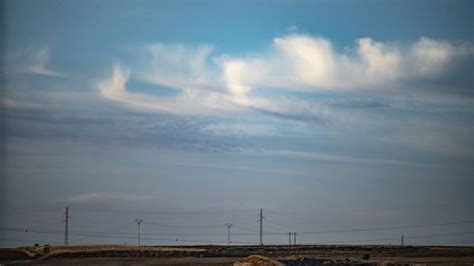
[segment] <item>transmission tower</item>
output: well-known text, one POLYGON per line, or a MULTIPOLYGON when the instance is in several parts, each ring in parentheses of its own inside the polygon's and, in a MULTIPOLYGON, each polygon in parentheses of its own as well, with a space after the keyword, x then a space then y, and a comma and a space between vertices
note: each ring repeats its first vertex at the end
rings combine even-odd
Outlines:
POLYGON ((138 246, 140 246, 140 225, 143 221, 143 219, 135 219, 135 223, 136 222, 138 227, 137 230, 137 238, 138 246))
POLYGON ((290 252, 291 246, 291 237, 292 233, 290 231, 288 234, 289 245, 288 246, 288 252, 290 252))
POLYGON ((227 226, 228 232, 228 244, 229 246, 231 242, 230 237, 230 228, 232 227, 232 223, 226 223, 225 225, 227 226))
POLYGON ((64 245, 67 246, 68 244, 68 224, 70 216, 69 217, 68 207, 66 207, 65 216, 65 228, 64 241, 64 245))
POLYGON ((259 219, 260 223, 260 228, 259 235, 260 245, 264 246, 263 245, 263 220, 264 218, 263 213, 263 209, 260 209, 259 219))

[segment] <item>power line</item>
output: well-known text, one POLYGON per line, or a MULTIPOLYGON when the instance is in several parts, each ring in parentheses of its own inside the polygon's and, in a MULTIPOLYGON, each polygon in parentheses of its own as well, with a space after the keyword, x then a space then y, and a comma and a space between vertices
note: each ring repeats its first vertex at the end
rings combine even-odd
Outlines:
MULTIPOLYGON (((278 231, 279 231, 282 229, 280 228, 275 227, 270 224, 267 224, 265 225, 267 229, 268 228, 278 231)), ((274 235, 279 234, 281 233, 275 232, 266 232, 267 235, 274 235)))
MULTIPOLYGON (((141 239, 150 240, 165 241, 184 242, 190 242, 203 243, 201 242, 210 243, 226 243, 226 241, 216 240, 189 239, 167 238, 140 237, 141 239)), ((99 237, 107 238, 126 239, 136 239, 136 236, 129 236, 125 235, 121 236, 117 235, 97 234, 86 233, 70 232, 70 235, 76 236, 99 237)), ((41 234, 61 235, 64 233, 56 231, 38 230, 33 229, 29 230, 19 229, 8 229, 0 228, 0 230, 4 231, 25 232, 41 234)), ((235 242, 233 243, 247 244, 251 244, 251 242, 235 242)))
POLYGON ((289 229, 291 227, 284 225, 280 224, 272 221, 270 221, 267 219, 266 218, 266 222, 280 227, 281 228, 283 228, 285 230, 289 229))
MULTIPOLYGON (((404 236, 404 239, 413 239, 426 238, 439 237, 461 235, 474 234, 474 231, 467 231, 465 232, 459 232, 438 234, 420 235, 408 236, 404 236)), ((82 232, 70 232, 70 235, 78 236, 97 237, 109 238, 126 239, 132 239, 136 237, 125 235, 122 236, 116 235, 98 234, 82 232)), ((215 240, 189 239, 180 239, 144 237, 141 239, 164 241, 173 241, 190 242, 225 243, 224 241, 215 240)), ((0 228, 2 231, 25 232, 43 234, 59 235, 63 234, 61 232, 46 230, 29 229, 13 228, 0 228)), ((384 241, 388 241, 400 239, 397 237, 392 238, 366 239, 361 240, 361 239, 350 240, 319 242, 323 244, 326 243, 340 243, 363 242, 384 241)), ((237 243, 244 243, 249 244, 249 242, 234 242, 237 243)))
POLYGON ((474 234, 474 231, 469 231, 467 232, 461 232, 453 233, 435 234, 426 235, 416 236, 411 236, 403 237, 406 239, 411 239, 426 238, 433 237, 450 236, 459 235, 470 234, 474 234))
POLYGON ((399 237, 394 237, 392 238, 388 238, 370 239, 363 239, 347 240, 329 241, 317 242, 320 244, 326 244, 341 243, 345 243, 362 242, 367 242, 382 241, 386 241, 399 240, 399 237))
POLYGON ((432 245, 447 245, 464 244, 470 244, 470 245, 474 244, 474 241, 447 241, 449 242, 444 241, 442 242, 433 242, 429 244, 432 245))
MULTIPOLYGON (((276 215, 282 217, 286 218, 287 221, 293 221, 297 220, 301 222, 320 223, 321 223, 321 220, 315 220, 312 218, 302 218, 297 216, 291 215, 285 213, 279 212, 272 210, 266 210, 266 211, 276 215)), ((296 213, 291 211, 288 213, 296 213)))
MULTIPOLYGON (((38 243, 43 241, 36 241, 24 240, 16 239, 4 238, 0 238, 0 241, 7 241, 14 242, 31 243, 38 243)), ((59 241, 49 240, 48 241, 44 241, 50 243, 62 244, 64 242, 57 240, 59 241)))
MULTIPOLYGON (((407 236, 403 236, 403 239, 415 239, 424 238, 439 237, 450 236, 461 235, 474 234, 474 231, 467 231, 465 232, 457 232, 453 233, 435 234, 423 235, 407 236)), ((399 240, 402 238, 398 237, 394 237, 392 238, 388 238, 370 239, 366 239, 360 240, 362 239, 350 240, 335 241, 331 241, 319 242, 323 244, 338 243, 342 243, 361 242, 365 242, 382 241, 386 241, 399 240)))
POLYGON ((222 224, 218 224, 202 225, 175 225, 167 223, 159 223, 147 222, 147 224, 152 225, 158 225, 163 227, 180 228, 193 228, 191 229, 202 228, 206 229, 213 228, 219 228, 223 225, 222 224))
MULTIPOLYGON (((392 227, 383 227, 360 229, 355 229, 333 230, 324 231, 302 232, 296 232, 299 234, 314 234, 337 233, 354 232, 377 231, 392 230, 396 229, 411 228, 415 228, 430 227, 451 225, 462 224, 474 223, 474 221, 458 221, 460 222, 441 223, 433 224, 415 225, 411 225, 392 227)), ((221 233, 180 233, 158 232, 154 235, 165 235, 198 236, 222 236, 226 234, 221 233)), ((271 235, 285 235, 288 233, 278 232, 267 232, 264 234, 271 235)), ((234 235, 247 236, 255 235, 252 233, 234 233, 234 235)), ((239 227, 234 224, 235 228, 239 228, 239 227)), ((18 229, 21 230, 28 230, 26 229, 18 229)))
POLYGON ((75 207, 72 209, 82 211, 96 212, 103 213, 125 213, 146 214, 193 214, 214 213, 227 213, 232 212, 230 213, 241 212, 247 212, 254 211, 254 209, 250 209, 230 210, 207 210, 185 211, 168 211, 146 210, 141 211, 137 210, 124 210, 102 209, 95 209, 83 208, 75 207))
MULTIPOLYGON (((142 238, 144 239, 170 241, 178 241, 178 237, 173 239, 163 238, 155 238, 162 236, 185 237, 189 236, 204 237, 221 236, 226 234, 220 233, 192 233, 170 232, 170 230, 177 229, 191 229, 196 230, 215 229, 222 226, 222 224, 196 224, 169 222, 148 222, 144 225, 156 225, 160 227, 160 230, 169 230, 166 232, 159 232, 147 230, 147 238, 142 238)), ((123 235, 131 232, 107 232, 110 227, 107 220, 93 218, 89 216, 85 217, 78 217, 78 223, 89 224, 94 224, 107 227, 105 232, 73 232, 69 232, 69 207, 66 207, 64 237, 64 244, 68 245, 70 235, 91 237, 129 238, 129 235, 123 235)), ((417 228, 467 224, 474 223, 474 219, 465 221, 458 221, 442 223, 422 224, 408 225, 385 227, 364 228, 318 231, 313 231, 293 232, 294 242, 296 245, 296 234, 306 235, 311 234, 339 233, 354 232, 385 231, 398 229, 417 228)), ((291 228, 290 227, 277 222, 267 220, 267 226, 276 230, 275 232, 266 232, 267 235, 287 235, 286 230, 291 228), (285 228, 285 232, 278 232, 282 230, 271 225, 275 225, 278 227, 285 228)), ((49 230, 33 229, 22 229, 18 228, 0 228, 0 230, 16 232, 45 233, 57 234, 49 230)), ((259 244, 263 245, 263 209, 260 209, 259 218, 260 225, 259 232, 259 244)), ((192 214, 212 213, 212 211, 200 212, 202 211, 182 212, 165 212, 145 211, 145 213, 157 213, 192 214)), ((234 226, 231 222, 238 221, 242 221, 242 224, 251 223, 255 218, 242 218, 229 219, 228 225, 234 226)), ((258 231, 244 228, 240 228, 249 231, 253 233, 233 233, 233 235, 240 236, 255 236, 258 231)), ((138 226, 137 237, 138 245, 140 245, 140 226, 144 219, 135 219, 138 226)), ((122 214, 134 213, 144 213, 143 211, 117 211, 122 214)), ((423 238, 428 236, 408 236, 403 239, 423 238)), ((230 226, 228 226, 227 238, 227 243, 230 244, 230 226)), ((389 239, 363 240, 355 240, 355 242, 361 241, 394 240, 395 239, 389 239)), ((47 212, 52 211, 57 209, 34 210, 34 211, 47 212)), ((121 231, 122 225, 114 227, 121 231)), ((452 235, 454 234, 437 234, 440 236, 452 235)), ((123 225, 123 229, 128 228, 128 225, 123 225)), ((110 209, 107 213, 116 211, 110 209)), ((213 240, 209 242, 221 242, 213 240)), ((92 209, 81 209, 89 211, 92 209)), ((430 235, 431 238, 437 235, 430 235)), ((223 211, 213 211, 217 213, 223 211)), ((236 226, 237 230, 240 226, 236 226)), ((401 243, 405 242, 401 239, 401 243)), ((95 208, 94 211, 99 211, 95 208)), ((185 241, 181 239, 179 241, 185 241)))
MULTIPOLYGON (((158 225, 174 227, 215 227, 221 227, 222 223, 205 224, 197 225, 195 223, 191 224, 187 223, 183 223, 177 222, 179 223, 165 222, 147 222, 147 224, 151 224, 158 225)), ((239 222, 241 225, 245 222, 256 221, 255 218, 228 218, 225 220, 231 220, 234 222, 239 222)))
MULTIPOLYGON (((330 230, 322 231, 306 231, 296 232, 299 234, 318 234, 335 233, 358 232, 378 231, 391 230, 402 229, 415 228, 432 227, 452 225, 465 224, 470 224, 474 223, 474 220, 468 220, 466 221, 461 221, 444 223, 424 224, 408 225, 389 227, 377 227, 373 228, 355 229, 330 230)), ((286 233, 274 232, 267 232, 264 234, 271 235, 286 235, 286 233)), ((290 227, 271 221, 266 220, 268 223, 276 225, 282 227, 288 228, 290 227)), ((242 235, 249 235, 247 234, 239 234, 242 235)), ((280 229, 274 228, 278 230, 280 229)))
POLYGON ((428 224, 408 225, 401 226, 387 227, 377 227, 373 228, 357 229, 347 229, 339 230, 317 231, 309 231, 297 232, 300 234, 315 234, 334 233, 355 232, 377 231, 390 230, 402 229, 413 228, 434 227, 439 226, 453 225, 462 224, 467 224, 474 223, 474 220, 467 220, 469 221, 464 221, 445 223, 428 224))
POLYGON ((233 224, 234 228, 250 232, 252 232, 256 234, 257 232, 256 230, 244 227, 236 226, 238 225, 233 224))
MULTIPOLYGON (((151 232, 146 235, 157 236, 225 236, 228 234, 222 233, 155 233, 151 232)), ((1 231, 7 231, 24 232, 28 232, 49 231, 46 229, 37 229, 17 228, 0 228, 1 231)), ((256 234, 254 233, 237 233, 233 235, 246 236, 253 236, 256 234)), ((128 232, 118 232, 110 231, 108 233, 113 234, 117 234, 130 233, 128 232)), ((69 231, 69 235, 71 235, 75 233, 81 232, 77 231, 69 231)), ((93 234, 102 233, 105 231, 101 232, 89 232, 93 234)))
MULTIPOLYGON (((363 228, 334 230, 320 231, 307 231, 297 232, 300 234, 308 234, 331 233, 347 232, 366 231, 370 231, 389 230, 413 228, 430 227, 450 225, 465 224, 474 223, 474 220, 467 220, 463 221, 451 222, 443 223, 425 224, 407 225, 387 227, 363 228)), ((90 209, 88 208, 73 208, 74 210, 98 212, 104 213, 104 212, 127 213, 152 213, 167 214, 171 213, 180 214, 198 214, 202 213, 225 212, 230 212, 230 210, 213 210, 191 211, 145 211, 123 210, 90 209)), ((190 225, 171 223, 161 223, 147 222, 147 224, 152 224, 161 225, 167 227, 208 227, 215 226, 217 229, 221 224, 205 225, 190 225)), ((14 209, 5 209, 8 210, 34 212, 48 212, 61 210, 59 208, 47 209, 38 209, 16 208, 14 209)), ((290 228, 288 226, 280 224, 270 220, 266 222, 286 228, 290 228)), ((252 221, 254 218, 243 218, 239 219, 230 219, 234 222, 238 220, 252 221)), ((232 212, 239 211, 250 211, 253 209, 243 209, 239 210, 232 210, 232 212)), ((91 217, 76 217, 79 219, 88 219, 91 217)), ((272 210, 268 210, 268 212, 278 214, 278 213, 272 210)), ((286 216, 293 219, 295 217, 286 216)))
POLYGON ((21 212, 21 214, 27 213, 46 212, 60 211, 63 209, 61 208, 55 208, 41 209, 23 208, 0 208, 0 212, 2 212, 2 216, 5 212, 21 212))

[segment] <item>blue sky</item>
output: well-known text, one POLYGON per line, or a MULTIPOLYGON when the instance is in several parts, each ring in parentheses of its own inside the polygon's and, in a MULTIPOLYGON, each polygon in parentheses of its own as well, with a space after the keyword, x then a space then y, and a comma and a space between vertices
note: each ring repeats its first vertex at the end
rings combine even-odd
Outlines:
MULTIPOLYGON (((255 218, 260 207, 270 211, 266 220, 280 224, 273 231, 308 231, 418 224, 471 220, 470 207, 474 202, 470 188, 474 186, 473 113, 474 27, 471 14, 472 1, 89 1, 2 1, 2 58, 2 193, 3 227, 31 226, 32 216, 43 218, 50 223, 36 225, 38 230, 55 230, 62 222, 58 218, 66 205, 77 211, 77 230, 87 231, 80 221, 100 227, 104 223, 114 223, 134 234, 133 219, 142 214, 147 221, 163 219, 162 214, 174 210, 168 222, 182 224, 182 215, 198 224, 222 223, 255 218), (121 219, 87 216, 87 209, 151 211, 156 213, 124 213, 121 219)), ((318 236, 302 235, 300 241, 308 243, 397 237, 401 234, 416 235, 416 230, 318 236)), ((60 241, 61 236, 3 232, 2 246, 15 245, 22 241, 60 241)), ((418 238, 416 243, 448 243, 474 241, 472 233, 441 238, 418 238)), ((454 227, 428 228, 425 233, 472 231, 472 223, 454 227)), ((76 237, 76 243, 123 240, 76 237)), ((257 221, 251 221, 240 230, 257 230, 257 221)), ((279 243, 281 236, 268 236, 268 242, 279 243)), ((256 237, 243 235, 241 241, 256 241, 256 237)), ((183 226, 178 233, 190 233, 183 226)), ((227 230, 223 225, 212 232, 227 230)), ((202 237, 206 242, 219 239, 202 237)))

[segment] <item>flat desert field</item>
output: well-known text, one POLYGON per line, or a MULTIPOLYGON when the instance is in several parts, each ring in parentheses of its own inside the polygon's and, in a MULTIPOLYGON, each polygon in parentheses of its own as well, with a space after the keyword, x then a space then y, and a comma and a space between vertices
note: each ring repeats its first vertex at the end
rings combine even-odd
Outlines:
POLYGON ((308 245, 287 246, 281 245, 257 246, 219 246, 215 245, 203 246, 144 246, 95 245, 91 246, 57 246, 47 247, 41 246, 0 249, 0 262, 4 265, 22 264, 31 265, 474 265, 474 247, 444 246, 396 246, 366 245, 362 246, 308 245))

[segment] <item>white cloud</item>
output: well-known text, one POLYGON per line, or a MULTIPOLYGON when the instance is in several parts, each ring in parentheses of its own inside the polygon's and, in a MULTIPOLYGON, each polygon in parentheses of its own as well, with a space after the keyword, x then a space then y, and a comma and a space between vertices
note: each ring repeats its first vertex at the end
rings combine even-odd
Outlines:
POLYGON ((454 64, 464 60, 474 60, 474 46, 470 44, 455 44, 444 41, 435 40, 424 37, 408 46, 394 43, 377 42, 369 38, 357 39, 354 47, 349 47, 342 51, 337 51, 329 40, 303 35, 291 35, 281 38, 274 38, 273 43, 273 50, 267 53, 246 58, 232 58, 224 59, 222 63, 229 91, 249 92, 252 88, 267 87, 291 90, 306 91, 366 89, 380 89, 384 87, 403 87, 401 81, 406 81, 412 79, 438 79, 442 76, 449 73, 454 64))
POLYGON ((137 78, 150 83, 180 90, 208 90, 222 92, 221 88, 218 88, 219 83, 217 74, 212 72, 212 67, 207 61, 213 49, 211 46, 205 45, 194 47, 181 44, 170 44, 157 43, 143 47, 142 53, 138 68, 136 71, 137 78))
POLYGON ((428 38, 422 38, 412 46, 410 50, 410 54, 411 58, 414 63, 412 66, 418 75, 434 75, 439 73, 452 57, 453 53, 457 53, 460 51, 455 51, 460 47, 454 47, 447 42, 440 41, 436 41, 428 38))
MULTIPOLYGON (((282 60, 280 64, 291 67, 287 69, 282 70, 291 76, 289 82, 299 84, 297 83, 323 87, 332 86, 336 69, 336 59, 333 53, 332 47, 329 41, 319 38, 312 38, 305 36, 294 35, 296 36, 281 38, 276 38, 273 43, 279 53, 274 56, 282 57, 278 61, 282 60)), ((281 73, 283 77, 285 73, 281 73)))
POLYGON ((145 195, 140 195, 124 193, 110 192, 98 192, 96 193, 89 193, 81 194, 67 198, 65 201, 69 203, 100 203, 109 202, 114 201, 112 202, 133 203, 141 203, 139 204, 151 203, 157 199, 153 196, 145 195))
POLYGON ((67 76, 65 74, 51 69, 47 66, 50 60, 50 56, 49 49, 46 47, 34 49, 32 48, 21 50, 8 54, 6 57, 5 68, 17 72, 31 74, 42 75, 52 77, 63 78, 67 76))
POLYGON ((270 100, 259 97, 249 97, 245 93, 241 95, 233 93, 232 94, 218 93, 206 90, 192 89, 183 89, 178 97, 158 97, 142 93, 134 92, 127 90, 126 85, 131 76, 131 71, 123 67, 118 63, 113 66, 111 77, 98 81, 96 85, 102 96, 108 99, 124 103, 140 109, 166 112, 181 115, 190 115, 209 114, 218 115, 223 113, 234 112, 241 110, 246 107, 258 111, 282 117, 297 119, 311 118, 312 117, 321 120, 326 119, 327 113, 327 108, 318 104, 305 101, 296 103, 290 100, 270 100))
POLYGON ((132 70, 126 69, 117 62, 113 67, 112 76, 99 81, 96 84, 102 96, 106 98, 131 105, 137 108, 146 109, 185 115, 201 114, 204 113, 216 113, 223 110, 229 110, 236 107, 229 102, 221 101, 221 95, 207 91, 193 90, 183 90, 179 97, 171 98, 162 98, 136 92, 131 92, 127 90, 126 85, 130 78, 132 70))
MULTIPOLYGON (((365 38, 357 40, 357 51, 359 58, 355 58, 352 63, 354 68, 361 68, 355 71, 362 74, 359 78, 365 78, 368 80, 374 80, 377 82, 385 80, 391 80, 400 78, 401 74, 401 65, 403 58, 401 51, 397 48, 380 42, 375 42, 369 38, 365 38)), ((358 80, 357 83, 363 83, 363 81, 358 80)))
POLYGON ((305 35, 294 34, 273 39, 271 49, 262 53, 249 56, 233 56, 221 54, 213 54, 213 48, 207 45, 191 46, 180 44, 166 44, 158 43, 142 47, 139 58, 131 63, 134 72, 133 78, 156 85, 179 90, 179 97, 157 97, 142 93, 133 93, 125 88, 125 84, 131 77, 131 71, 122 69, 119 65, 114 65, 113 76, 98 83, 102 95, 107 98, 145 108, 182 114, 191 114, 251 109, 286 117, 315 117, 319 119, 325 119, 328 113, 328 107, 317 102, 298 98, 282 98, 276 99, 263 94, 255 95, 256 89, 314 92, 329 91, 370 91, 374 92, 395 90, 402 92, 412 88, 411 82, 418 82, 417 87, 433 87, 432 81, 454 79, 466 73, 458 73, 453 76, 453 69, 467 62, 474 61, 474 45, 467 43, 454 43, 436 40, 424 37, 410 44, 376 42, 369 38, 358 39, 353 46, 340 50, 336 49, 329 40, 305 35))

